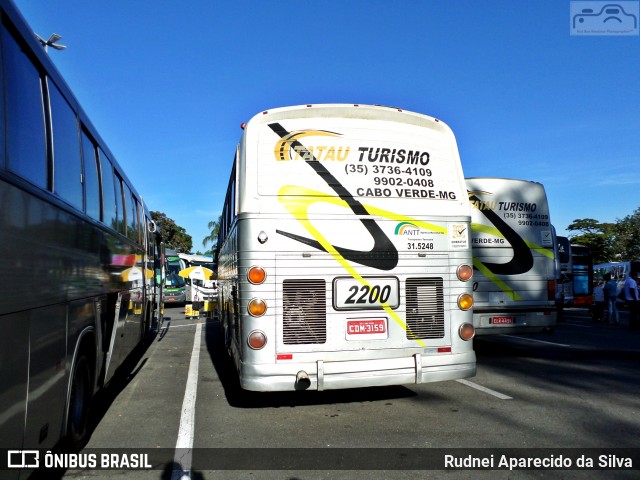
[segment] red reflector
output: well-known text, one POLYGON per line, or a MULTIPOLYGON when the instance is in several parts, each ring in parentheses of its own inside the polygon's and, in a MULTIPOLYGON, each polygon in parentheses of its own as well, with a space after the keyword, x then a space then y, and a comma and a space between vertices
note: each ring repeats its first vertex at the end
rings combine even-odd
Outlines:
POLYGON ((449 346, 447 347, 438 347, 438 353, 451 353, 451 347, 449 346))
POLYGON ((293 356, 291 355, 293 354, 277 354, 277 360, 291 360, 293 356))

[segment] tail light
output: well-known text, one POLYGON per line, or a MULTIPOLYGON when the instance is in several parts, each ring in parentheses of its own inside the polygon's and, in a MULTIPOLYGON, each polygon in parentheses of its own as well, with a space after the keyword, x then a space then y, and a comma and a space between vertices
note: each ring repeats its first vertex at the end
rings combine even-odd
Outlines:
POLYGON ((459 265, 456 272, 458 279, 465 282, 472 278, 473 273, 473 269, 470 265, 464 264, 460 264, 462 265, 459 265))
POLYGON ((475 329, 473 325, 469 323, 463 323, 459 328, 458 332, 461 339, 467 341, 472 339, 475 335, 475 329))
POLYGON ((267 338, 265 333, 259 330, 254 330, 249 334, 247 338, 247 342, 250 348, 257 350, 261 349, 265 346, 267 342, 267 338))
POLYGON ((547 283, 548 300, 555 300, 556 294, 556 281, 554 280, 548 280, 547 283))

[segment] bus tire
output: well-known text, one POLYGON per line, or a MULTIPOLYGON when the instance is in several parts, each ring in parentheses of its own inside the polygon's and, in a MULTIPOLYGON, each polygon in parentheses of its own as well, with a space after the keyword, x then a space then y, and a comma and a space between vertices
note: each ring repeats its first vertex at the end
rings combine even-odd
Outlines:
POLYGON ((67 422, 67 443, 69 447, 75 451, 79 450, 87 443, 89 435, 89 417, 91 398, 91 388, 92 382, 90 364, 85 354, 80 353, 74 364, 69 402, 67 422))

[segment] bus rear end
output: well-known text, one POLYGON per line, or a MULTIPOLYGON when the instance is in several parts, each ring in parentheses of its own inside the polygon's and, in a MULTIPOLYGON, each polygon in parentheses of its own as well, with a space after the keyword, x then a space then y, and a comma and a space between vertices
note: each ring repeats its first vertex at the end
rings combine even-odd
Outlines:
POLYGON ((557 315, 556 294, 557 270, 555 258, 554 237, 546 194, 542 184, 523 180, 496 178, 468 178, 466 182, 470 204, 472 208, 472 239, 474 272, 474 325, 478 335, 502 333, 520 333, 541 331, 556 325, 557 315))
POLYGON ((472 344, 471 252, 469 238, 469 209, 455 139, 447 126, 430 117, 382 107, 332 106, 277 109, 255 117, 246 127, 236 162, 237 214, 219 258, 222 321, 227 344, 234 357, 243 389, 256 390, 330 389, 431 382, 474 376, 476 365, 472 344))

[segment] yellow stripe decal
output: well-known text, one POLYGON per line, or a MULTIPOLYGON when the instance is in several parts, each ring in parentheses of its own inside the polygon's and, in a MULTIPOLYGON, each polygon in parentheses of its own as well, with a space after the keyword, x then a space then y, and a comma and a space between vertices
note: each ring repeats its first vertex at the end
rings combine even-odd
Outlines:
MULTIPOLYGON (((308 208, 314 203, 323 202, 343 207, 350 208, 344 200, 333 196, 327 197, 326 193, 312 190, 305 187, 286 185, 279 190, 279 200, 294 218, 300 222, 303 226, 321 245, 351 276, 362 284, 371 288, 371 284, 356 271, 353 267, 313 225, 308 218, 308 208)), ((447 233, 446 228, 417 220, 363 204, 369 214, 399 221, 409 221, 422 228, 436 232, 447 233)), ((383 310, 411 336, 415 336, 408 327, 403 319, 386 303, 381 303, 383 310)), ((422 348, 427 345, 420 339, 414 339, 422 348)))
MULTIPOLYGON (((521 300, 521 297, 503 281, 494 274, 479 260, 474 255, 473 260, 473 265, 493 283, 510 297, 512 300, 517 301, 521 300)), ((505 238, 497 228, 477 223, 471 223, 471 232, 484 233, 500 238, 505 238)), ((554 259, 554 251, 530 241, 524 240, 526 244, 530 249, 551 259, 554 259)))

